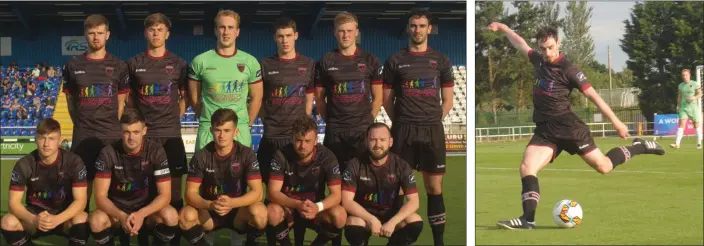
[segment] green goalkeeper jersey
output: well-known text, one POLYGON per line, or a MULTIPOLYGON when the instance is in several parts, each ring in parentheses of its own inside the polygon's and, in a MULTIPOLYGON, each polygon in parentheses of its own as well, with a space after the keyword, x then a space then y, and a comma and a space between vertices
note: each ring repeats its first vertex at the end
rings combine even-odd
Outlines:
POLYGON ((680 100, 680 108, 684 109, 687 108, 693 108, 698 106, 699 100, 695 100, 691 102, 687 102, 687 98, 692 97, 696 95, 696 90, 702 87, 700 85, 697 81, 692 80, 691 79, 689 83, 685 83, 683 82, 679 84, 678 91, 681 97, 680 100))
POLYGON ((229 108, 236 112, 238 119, 238 125, 249 125, 249 119, 247 105, 248 89, 250 84, 261 82, 261 70, 260 65, 255 57, 241 50, 237 50, 233 56, 228 57, 220 55, 213 49, 196 56, 190 64, 188 74, 191 79, 201 82, 202 106, 201 114, 199 119, 201 127, 210 127, 211 117, 214 112, 220 108, 229 108))

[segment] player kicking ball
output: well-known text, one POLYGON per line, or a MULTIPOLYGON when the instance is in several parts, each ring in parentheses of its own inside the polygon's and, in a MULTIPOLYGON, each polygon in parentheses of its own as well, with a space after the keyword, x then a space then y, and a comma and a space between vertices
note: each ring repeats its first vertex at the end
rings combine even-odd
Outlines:
POLYGON ((87 171, 80 157, 66 150, 60 149, 61 135, 60 126, 58 122, 51 118, 47 118, 40 121, 37 126, 35 139, 37 144, 37 149, 20 159, 15 165, 11 175, 9 197, 9 213, 3 216, 0 223, 2 234, 8 244, 15 246, 33 245, 31 239, 51 235, 62 235, 68 237, 68 245, 86 245, 88 237, 87 213, 83 211, 87 203, 87 171), (21 203, 25 192, 25 186, 27 192, 25 200, 26 206, 21 203))
POLYGON ((533 94, 534 113, 533 120, 536 124, 534 134, 526 149, 519 169, 522 183, 522 197, 523 215, 517 218, 496 222, 500 228, 511 229, 535 229, 535 213, 540 197, 540 192, 537 173, 549 163, 553 162, 561 152, 565 151, 572 155, 577 154, 588 164, 601 174, 606 174, 638 154, 651 154, 664 155, 665 151, 657 142, 644 140, 639 138, 634 139, 631 146, 623 146, 612 149, 605 155, 597 148, 587 125, 572 112, 569 95, 574 88, 578 89, 595 104, 612 123, 619 136, 624 139, 629 136, 627 127, 618 118, 591 86, 583 72, 560 53, 557 28, 548 27, 540 29, 535 37, 540 48, 540 52, 531 49, 522 37, 521 37, 504 24, 495 22, 489 25, 488 29, 493 32, 500 31, 505 34, 513 46, 528 57, 534 68, 537 80, 533 94))
POLYGON ((419 199, 416 189, 415 176, 409 164, 397 155, 389 152, 390 148, 394 144, 389 127, 382 123, 374 123, 367 129, 367 146, 368 152, 358 158, 352 159, 343 174, 343 181, 342 204, 348 213, 345 231, 345 237, 351 246, 367 245, 370 235, 385 237, 389 238, 387 245, 410 245, 416 241, 422 230, 423 226, 422 218, 416 212, 419 207, 419 199), (397 195, 401 188, 405 195, 407 202, 403 205, 403 199, 397 195))
POLYGON ((295 224, 301 224, 307 228, 314 228, 319 233, 311 245, 323 245, 332 239, 339 236, 346 220, 346 211, 340 206, 341 194, 341 188, 340 169, 336 158, 332 152, 318 142, 317 133, 317 126, 314 120, 308 116, 300 116, 293 122, 292 131, 292 143, 284 146, 276 152, 271 163, 271 174, 268 186, 268 213, 269 229, 275 236, 280 245, 291 245, 289 237, 289 228, 295 224), (325 181, 330 193, 325 197, 325 181))
POLYGON ((234 140, 238 132, 237 124, 238 116, 233 110, 220 108, 212 114, 211 132, 214 140, 197 152, 191 160, 189 167, 185 195, 187 206, 180 211, 179 218, 179 225, 183 232, 183 236, 193 245, 207 245, 204 232, 215 231, 222 228, 228 228, 234 230, 237 237, 247 232, 247 240, 246 245, 253 245, 258 231, 266 229, 267 211, 261 200, 263 196, 263 187, 258 163, 254 150, 234 140))
POLYGON ((678 95, 677 104, 679 123, 676 135, 675 143, 670 145, 671 148, 679 149, 681 140, 683 136, 687 121, 687 118, 691 120, 696 130, 697 138, 697 150, 702 148, 703 131, 698 124, 701 120, 701 109, 698 103, 699 99, 702 98, 702 92, 701 85, 697 82, 691 80, 690 69, 683 69, 682 74, 683 82, 678 85, 678 95))
POLYGON ((177 211, 169 205, 171 197, 171 176, 165 151, 160 144, 144 137, 147 131, 144 117, 134 110, 126 110, 120 120, 122 132, 122 140, 107 146, 101 151, 95 164, 97 172, 94 186, 97 209, 91 213, 89 220, 95 242, 99 245, 113 245, 113 229, 121 228, 128 236, 138 235, 144 224, 154 232, 153 245, 167 245, 174 237, 178 223, 177 211))

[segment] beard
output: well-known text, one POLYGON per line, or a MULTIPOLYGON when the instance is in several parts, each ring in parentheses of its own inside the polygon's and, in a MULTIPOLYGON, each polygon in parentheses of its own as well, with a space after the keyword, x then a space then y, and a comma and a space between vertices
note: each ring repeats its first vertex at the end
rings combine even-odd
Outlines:
POLYGON ((311 156, 313 152, 312 150, 306 153, 307 152, 303 152, 306 150, 299 149, 296 151, 299 157, 299 159, 303 160, 304 159, 310 156, 310 154, 311 156))
POLYGON ((373 150, 377 150, 379 148, 376 148, 371 151, 370 150, 370 155, 373 160, 377 161, 382 159, 386 157, 389 153, 390 149, 387 149, 385 150, 381 153, 377 155, 378 154, 375 154, 373 150))
POLYGON ((414 45, 418 45, 422 44, 426 41, 426 37, 424 37, 416 38, 412 36, 410 39, 411 41, 414 45))

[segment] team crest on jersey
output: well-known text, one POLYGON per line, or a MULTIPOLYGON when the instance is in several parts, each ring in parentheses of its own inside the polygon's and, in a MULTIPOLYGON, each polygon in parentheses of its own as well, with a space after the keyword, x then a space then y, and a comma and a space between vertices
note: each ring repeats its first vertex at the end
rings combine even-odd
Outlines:
POLYGON ((317 177, 319 173, 319 168, 320 170, 319 166, 317 166, 312 169, 312 174, 317 177))
POLYGON ((429 65, 430 63, 431 68, 436 69, 437 67, 437 61, 435 60, 429 60, 429 65))
POLYGON ((394 184, 396 180, 395 180, 396 178, 394 174, 389 174, 387 177, 388 180, 390 184, 394 184))
POLYGON ((112 67, 105 67, 106 74, 109 76, 112 76, 114 71, 114 68, 112 67))
POLYGON ((360 72, 364 72, 366 69, 366 64, 360 64, 362 63, 358 64, 358 68, 360 72))
POLYGON ((241 64, 237 64, 238 69, 240 72, 244 72, 245 66, 246 65, 239 63, 241 64))
POLYGON ((141 161, 141 163, 140 163, 142 168, 145 168, 149 163, 149 161, 143 160, 145 161, 141 161))
POLYGON ((171 75, 173 73, 174 69, 174 67, 172 66, 166 66, 165 68, 168 75, 171 75))
POLYGON ((236 163, 232 163, 231 166, 232 170, 236 173, 239 173, 240 167, 240 163, 238 162, 234 162, 236 163))
POLYGON ((301 67, 299 67, 298 70, 300 75, 302 76, 306 76, 306 74, 307 68, 301 67))

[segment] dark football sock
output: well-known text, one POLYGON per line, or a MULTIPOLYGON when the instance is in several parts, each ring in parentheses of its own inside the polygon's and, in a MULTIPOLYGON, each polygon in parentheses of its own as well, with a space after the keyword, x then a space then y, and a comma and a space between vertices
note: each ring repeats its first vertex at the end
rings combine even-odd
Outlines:
POLYGON ((646 149, 641 143, 641 145, 629 146, 623 146, 611 149, 606 155, 611 161, 614 169, 619 165, 624 163, 631 159, 632 157, 636 155, 645 153, 646 149))
POLYGON ((279 244, 279 245, 286 246, 292 246, 289 235, 290 228, 288 227, 288 223, 284 220, 279 224, 275 226, 268 225, 270 226, 267 227, 270 227, 272 232, 274 233, 275 239, 279 244))
POLYGON ((99 232, 93 232, 92 235, 96 244, 101 245, 114 245, 114 241, 112 236, 113 232, 112 228, 108 228, 104 230, 99 232))
MULTIPOLYGON (((170 245, 175 246, 180 246, 181 232, 180 228, 176 228, 173 239, 171 240, 170 245)), ((183 200, 178 200, 170 203, 171 206, 175 208, 177 212, 181 210, 182 209, 184 204, 183 200)))
POLYGON ((86 245, 90 234, 90 230, 88 224, 86 223, 80 223, 74 225, 70 228, 68 236, 68 240, 69 246, 80 245, 86 245))
POLYGON ((394 232, 386 245, 391 246, 402 245, 400 246, 410 245, 416 241, 420 234, 423 228, 423 221, 418 221, 406 225, 406 226, 394 232))
POLYGON ((365 246, 368 244, 368 240, 371 234, 371 232, 367 231, 365 227, 359 226, 345 226, 344 230, 345 232, 345 237, 350 245, 351 246, 365 246))
POLYGON ((3 236, 9 245, 26 246, 34 245, 31 240, 26 234, 24 231, 12 231, 0 230, 1 231, 3 236))
POLYGON ((342 229, 336 227, 335 225, 323 222, 322 221, 321 228, 321 229, 318 233, 318 234, 312 243, 312 245, 324 245, 329 241, 334 238, 335 238, 340 235, 342 229))
POLYGON ((434 195, 428 194, 428 209, 427 213, 430 226, 432 231, 434 243, 435 246, 439 246, 444 245, 444 239, 443 241, 444 234, 446 215, 444 203, 442 194, 434 195))
POLYGON ((523 217, 526 221, 530 222, 534 222, 535 212, 537 208, 538 203, 540 199, 540 195, 538 177, 531 175, 521 178, 522 186, 522 195, 523 217))
POLYGON ((265 234, 265 230, 260 230, 248 224, 245 226, 246 240, 245 245, 256 245, 256 240, 265 234))
POLYGON ((196 225, 190 229, 186 230, 183 231, 183 237, 187 239, 189 243, 195 246, 208 246, 208 244, 206 240, 205 239, 205 234, 202 226, 200 225, 196 225))
POLYGON ((154 236, 153 243, 153 245, 168 245, 172 240, 176 231, 179 230, 178 226, 168 226, 164 224, 157 224, 153 232, 154 236))

